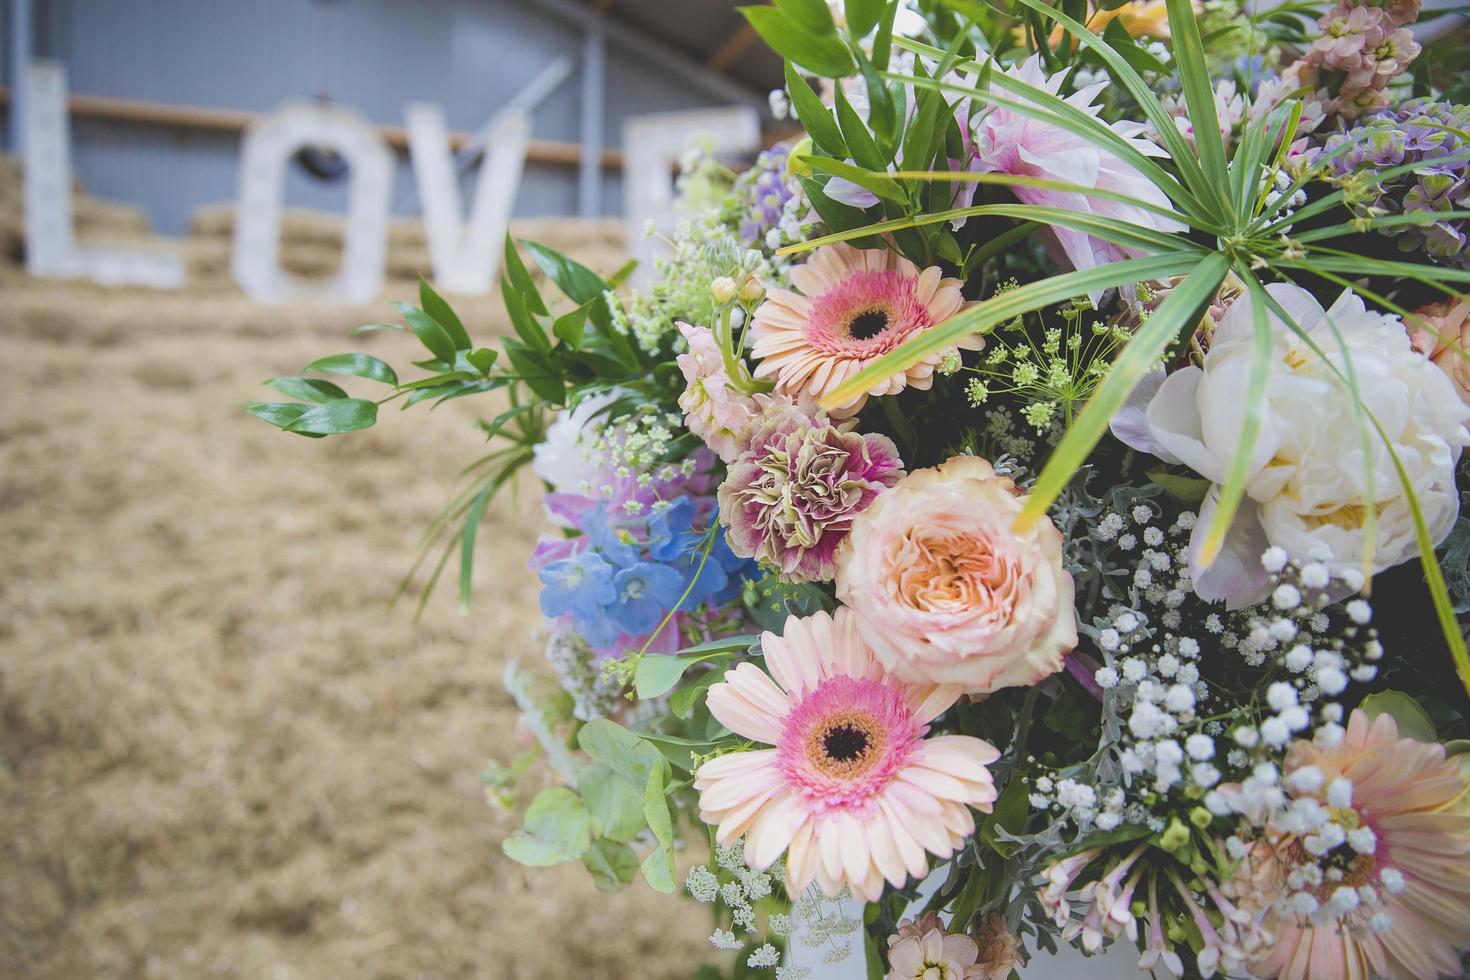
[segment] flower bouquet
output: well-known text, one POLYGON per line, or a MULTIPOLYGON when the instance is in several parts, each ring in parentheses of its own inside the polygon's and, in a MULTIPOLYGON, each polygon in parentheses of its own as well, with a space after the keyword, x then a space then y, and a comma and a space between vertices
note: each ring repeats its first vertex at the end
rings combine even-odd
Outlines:
MULTIPOLYGON (((1134 947, 1140 967, 1194 977, 1459 977, 1470 941, 1470 574, 1462 450, 1470 441, 1470 113, 1461 39, 1415 40, 1419 1, 1292 3, 1261 13, 1224 0, 1087 4, 781 0, 742 12, 788 65, 772 110, 802 128, 739 174, 695 153, 680 176, 685 216, 646 288, 631 290, 535 243, 506 242, 502 291, 515 334, 481 347, 431 287, 400 312, 430 355, 412 382, 369 354, 332 355, 309 368, 386 385, 405 405, 496 393, 482 428, 493 446, 429 534, 432 584, 457 550, 465 600, 487 502, 525 466, 545 485, 546 532, 533 556, 555 693, 519 667, 506 677, 561 784, 537 794, 504 851, 530 866, 580 861, 604 890, 635 880, 713 905, 734 972, 802 976, 808 945, 872 977, 1005 977, 1037 949, 1134 947), (676 875, 680 848, 706 861, 676 875)), ((315 437, 373 425, 378 405, 318 378, 272 382, 297 400, 248 407, 282 429, 315 437)), ((495 795, 511 793, 525 758, 486 773, 495 795)))

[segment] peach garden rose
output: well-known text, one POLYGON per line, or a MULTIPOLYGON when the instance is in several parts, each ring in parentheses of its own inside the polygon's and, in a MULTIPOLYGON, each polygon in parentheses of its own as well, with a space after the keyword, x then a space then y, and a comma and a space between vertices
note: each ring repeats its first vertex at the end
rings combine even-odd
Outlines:
POLYGON ((1007 687, 1032 685, 1061 669, 1066 655, 1077 643, 1073 582, 1062 562, 1062 535, 1046 518, 1022 533, 1012 527, 1025 502, 1012 481, 996 474, 990 463, 976 456, 955 456, 938 467, 916 471, 882 494, 856 519, 840 557, 836 582, 838 598, 852 609, 880 662, 895 675, 910 682, 962 684, 968 693, 987 693, 1007 687))

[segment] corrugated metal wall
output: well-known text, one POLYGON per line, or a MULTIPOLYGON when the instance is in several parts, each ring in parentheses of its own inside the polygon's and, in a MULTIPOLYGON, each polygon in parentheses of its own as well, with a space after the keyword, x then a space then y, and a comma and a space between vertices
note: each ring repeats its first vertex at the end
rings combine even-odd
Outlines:
MULTIPOLYGON (((404 104, 426 99, 444 105, 451 128, 474 129, 559 54, 577 59, 581 38, 576 30, 524 0, 38 0, 38 54, 66 62, 72 92, 235 109, 266 110, 288 96, 325 96, 358 109, 377 122, 402 124, 404 104)), ((182 233, 196 205, 230 199, 236 195, 238 139, 231 135, 82 119, 73 123, 74 163, 86 186, 96 194, 145 206, 159 232, 182 233)), ((609 145, 618 145, 626 115, 709 105, 712 101, 612 46, 608 51, 605 134, 609 145)), ((575 210, 575 167, 529 164, 517 208, 518 215, 572 214, 575 210)), ((535 112, 535 137, 577 141, 580 87, 575 73, 535 112)), ((340 190, 297 175, 287 185, 290 205, 337 208, 346 200, 340 190)), ((399 213, 419 213, 406 155, 401 157, 394 200, 399 213)), ((603 207, 613 215, 621 209, 620 179, 610 172, 604 178, 603 207)))

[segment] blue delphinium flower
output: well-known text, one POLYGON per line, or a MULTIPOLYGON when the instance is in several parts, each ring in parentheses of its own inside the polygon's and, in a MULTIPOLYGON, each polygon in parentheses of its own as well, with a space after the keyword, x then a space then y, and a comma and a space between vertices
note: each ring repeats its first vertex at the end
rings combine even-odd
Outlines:
POLYGON ((642 560, 641 545, 627 528, 611 525, 606 505, 599 505, 585 515, 583 529, 595 549, 616 566, 624 567, 642 560))
POLYGON ((540 597, 542 613, 551 619, 570 613, 575 629, 591 646, 604 646, 614 641, 616 634, 604 613, 604 607, 618 600, 618 591, 614 583, 614 567, 594 551, 585 551, 578 555, 552 562, 540 571, 540 579, 543 585, 540 597))
POLYGON ((619 570, 612 581, 617 594, 616 602, 607 608, 607 615, 629 635, 641 635, 652 631, 674 607, 687 586, 687 579, 671 566, 650 562, 640 562, 619 570))

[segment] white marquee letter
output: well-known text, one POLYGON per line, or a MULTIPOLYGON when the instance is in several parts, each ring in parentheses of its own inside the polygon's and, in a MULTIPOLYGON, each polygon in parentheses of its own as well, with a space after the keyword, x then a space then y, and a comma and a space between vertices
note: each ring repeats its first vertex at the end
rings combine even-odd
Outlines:
POLYGON ((71 171, 65 66, 57 62, 36 61, 27 66, 23 121, 24 212, 27 272, 36 277, 88 278, 105 285, 139 284, 164 289, 183 286, 186 265, 176 243, 77 243, 74 236, 71 193, 71 171))
POLYGON ((468 221, 464 222, 461 198, 442 107, 431 103, 411 103, 405 110, 414 175, 422 207, 426 235, 436 285, 453 294, 476 295, 490 292, 521 176, 531 131, 530 115, 514 105, 496 113, 488 129, 488 143, 468 221))
POLYGON ((242 147, 240 192, 234 230, 232 272, 240 287, 259 302, 280 302, 300 298, 323 298, 366 304, 376 298, 383 282, 393 170, 392 154, 375 128, 357 112, 292 100, 284 103, 246 130, 242 147), (299 279, 286 273, 279 264, 281 210, 286 166, 293 155, 304 146, 328 146, 348 163, 348 209, 340 271, 333 279, 317 282, 299 279))
POLYGON ((634 283, 647 282, 654 273, 653 264, 658 242, 643 233, 650 220, 659 233, 670 237, 675 225, 673 172, 681 153, 697 143, 705 143, 716 156, 751 152, 760 146, 760 120, 757 111, 747 105, 721 108, 639 115, 628 118, 624 125, 624 193, 629 245, 639 263, 634 283))

